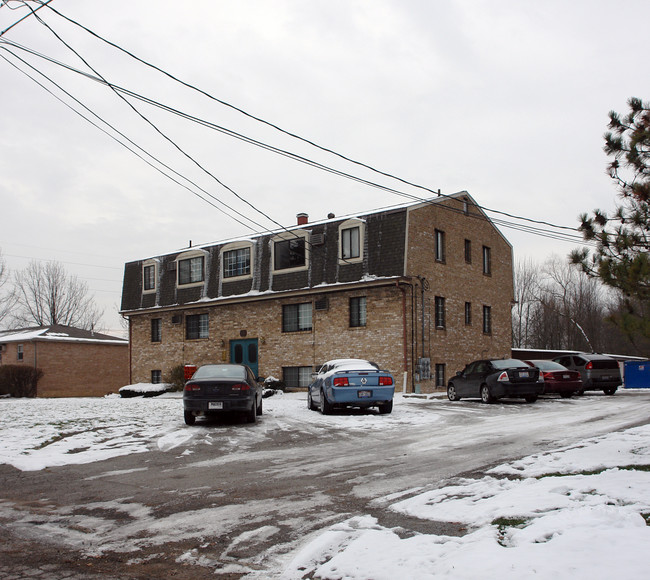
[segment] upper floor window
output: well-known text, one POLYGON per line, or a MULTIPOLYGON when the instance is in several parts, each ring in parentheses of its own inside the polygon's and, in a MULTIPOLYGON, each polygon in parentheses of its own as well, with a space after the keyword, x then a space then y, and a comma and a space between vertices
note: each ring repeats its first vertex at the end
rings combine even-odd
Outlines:
POLYGON ((209 318, 208 314, 199 314, 197 315, 190 315, 186 316, 186 339, 190 340, 195 339, 209 338, 209 318))
POLYGON ((471 302, 465 302, 465 325, 469 326, 472 325, 472 306, 471 302))
POLYGON ((350 327, 366 327, 366 296, 362 297, 356 297, 350 298, 350 327))
POLYGON ((143 264, 143 292, 151 292, 156 290, 156 280, 157 268, 156 263, 152 261, 148 261, 143 264))
POLYGON ((435 299, 435 324, 436 328, 445 328, 446 324, 446 315, 445 298, 437 296, 435 299))
POLYGON ((305 268, 308 264, 308 254, 306 246, 306 237, 291 232, 283 234, 273 242, 273 267, 275 271, 293 269, 300 269, 305 268))
POLYGON ((308 331, 312 329, 312 304, 311 303, 306 303, 286 305, 283 306, 283 311, 282 328, 283 332, 308 331))
POLYGON ((472 245, 471 240, 467 239, 465 239, 464 244, 464 253, 465 261, 467 264, 471 264, 472 260, 472 245))
POLYGON ((435 229, 435 260, 439 262, 445 262, 446 258, 445 237, 445 232, 441 230, 435 229))
POLYGON ((487 275, 491 275, 491 248, 483 245, 483 274, 487 275))
POLYGON ((20 344, 18 345, 17 346, 17 359, 18 361, 22 361, 24 358, 24 353, 23 346, 24 345, 20 344))
POLYGON ((158 318, 153 318, 155 319, 151 319, 151 342, 162 342, 162 319, 158 318))
POLYGON ((201 283, 205 280, 205 256, 201 253, 199 254, 186 257, 179 257, 178 262, 178 285, 185 285, 201 283))
POLYGON ((363 258, 363 242, 365 234, 365 222, 357 218, 353 218, 342 222, 339 226, 339 264, 344 264, 360 262, 363 258))
POLYGON ((251 250, 250 246, 228 250, 223 251, 223 278, 230 278, 244 276, 249 276, 251 273, 251 250))

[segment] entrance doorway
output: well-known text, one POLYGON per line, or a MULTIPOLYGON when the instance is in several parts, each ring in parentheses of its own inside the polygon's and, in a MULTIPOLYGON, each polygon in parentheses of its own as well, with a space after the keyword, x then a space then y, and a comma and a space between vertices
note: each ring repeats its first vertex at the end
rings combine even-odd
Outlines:
POLYGON ((237 364, 244 364, 248 366, 256 377, 258 376, 258 339, 244 339, 240 340, 234 340, 230 341, 230 362, 237 364))

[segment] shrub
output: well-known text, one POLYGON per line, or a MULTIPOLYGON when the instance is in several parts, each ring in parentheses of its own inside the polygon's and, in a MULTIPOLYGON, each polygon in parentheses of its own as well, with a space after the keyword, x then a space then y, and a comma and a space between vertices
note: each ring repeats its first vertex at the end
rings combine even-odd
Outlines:
POLYGON ((170 386, 168 390, 175 391, 183 391, 185 383, 184 372, 184 365, 181 364, 173 367, 167 374, 164 378, 164 382, 170 386))
POLYGON ((13 397, 35 397, 37 394, 37 385, 43 374, 43 370, 21 365, 2 365, 0 368, 0 394, 8 394, 13 397))

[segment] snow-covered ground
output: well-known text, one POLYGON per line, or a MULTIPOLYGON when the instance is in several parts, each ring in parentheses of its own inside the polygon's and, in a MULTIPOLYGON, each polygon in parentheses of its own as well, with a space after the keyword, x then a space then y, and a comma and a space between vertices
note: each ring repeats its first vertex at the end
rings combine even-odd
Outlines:
MULTIPOLYGON (((403 530, 385 528, 369 515, 339 521, 306 538, 289 557, 283 558, 281 570, 249 571, 247 578, 282 578, 290 580, 308 577, 351 580, 408 578, 423 579, 531 578, 556 579, 647 578, 645 551, 650 543, 650 425, 645 425, 524 458, 496 467, 479 479, 456 479, 437 489, 409 490, 375 500, 379 507, 423 519, 455 523, 465 528, 464 535, 403 534, 403 530)), ((45 399, 0 401, 0 461, 25 471, 74 463, 88 463, 130 453, 145 453, 152 449, 170 450, 189 443, 203 431, 183 426, 177 394, 151 399, 45 399)), ((441 397, 430 400, 408 400, 398 395, 393 415, 328 416, 306 411, 304 394, 290 394, 264 399, 266 418, 245 432, 264 438, 272 429, 285 429, 297 420, 314 430, 338 428, 365 431, 399 429, 406 424, 423 425, 436 420, 431 406, 453 405, 441 397)), ((639 393, 638 405, 650 404, 649 392, 639 393)), ((614 409, 618 395, 609 399, 614 409)), ((241 441, 232 442, 241 452, 241 441)))

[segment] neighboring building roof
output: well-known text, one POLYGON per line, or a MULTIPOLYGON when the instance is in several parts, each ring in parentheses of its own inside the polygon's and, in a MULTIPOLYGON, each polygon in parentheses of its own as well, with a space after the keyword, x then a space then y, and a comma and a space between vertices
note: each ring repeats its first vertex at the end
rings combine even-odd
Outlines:
POLYGON ((50 325, 48 326, 42 326, 0 331, 0 342, 4 343, 13 342, 47 341, 58 342, 89 342, 107 344, 128 344, 128 341, 120 338, 91 331, 63 325, 50 325))

